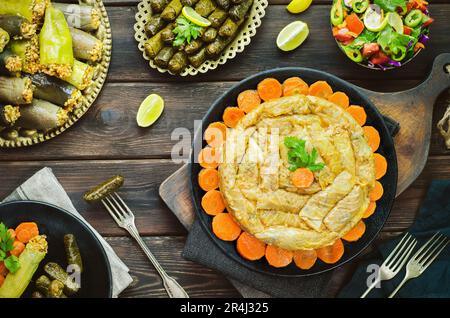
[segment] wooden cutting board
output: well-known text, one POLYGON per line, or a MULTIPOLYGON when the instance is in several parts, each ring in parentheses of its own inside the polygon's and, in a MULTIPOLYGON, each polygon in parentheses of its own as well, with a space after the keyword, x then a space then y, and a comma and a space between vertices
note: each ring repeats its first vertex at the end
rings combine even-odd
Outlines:
MULTIPOLYGON (((417 177, 422 172, 427 160, 432 128, 432 121, 433 107, 437 98, 446 88, 450 87, 450 53, 445 53, 436 57, 428 77, 417 87, 405 91, 390 93, 381 93, 368 90, 355 86, 359 90, 368 97, 383 114, 397 121, 400 125, 399 133, 394 138, 398 162, 398 177, 397 196, 405 190, 417 177)), ((189 187, 189 176, 188 165, 185 164, 161 184, 159 191, 161 197, 188 230, 194 219, 194 214, 189 187)))

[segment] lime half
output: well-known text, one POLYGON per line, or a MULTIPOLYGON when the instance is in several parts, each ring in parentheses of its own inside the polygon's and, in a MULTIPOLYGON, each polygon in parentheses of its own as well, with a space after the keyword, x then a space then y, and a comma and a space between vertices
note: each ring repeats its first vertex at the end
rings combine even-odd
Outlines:
POLYGON ((163 111, 164 107, 164 101, 159 95, 155 94, 150 94, 152 95, 147 96, 141 104, 138 110, 136 119, 138 126, 143 127, 148 127, 154 123, 161 115, 163 111))
POLYGON ((366 11, 363 18, 364 22, 364 24, 368 30, 374 32, 378 32, 385 28, 388 23, 388 21, 387 17, 384 17, 381 8, 377 5, 370 5, 366 11))
POLYGON ((182 12, 183 16, 190 21, 195 24, 202 27, 207 27, 211 25, 211 22, 199 14, 191 7, 186 6, 182 8, 182 12))
POLYGON ((399 14, 398 14, 395 12, 389 12, 386 17, 390 26, 398 33, 403 34, 403 23, 402 19, 399 14))
POLYGON ((276 43, 279 49, 283 51, 289 51, 293 50, 302 44, 309 35, 309 29, 307 24, 301 21, 294 21, 282 29, 277 38, 276 43))
POLYGON ((312 2, 312 0, 293 0, 288 4, 287 9, 290 13, 291 13, 295 14, 300 13, 308 9, 312 2))

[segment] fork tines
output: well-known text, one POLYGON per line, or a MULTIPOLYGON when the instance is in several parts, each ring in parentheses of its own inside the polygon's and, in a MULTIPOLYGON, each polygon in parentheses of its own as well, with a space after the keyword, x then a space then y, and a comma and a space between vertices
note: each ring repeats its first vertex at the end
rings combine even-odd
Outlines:
POLYGON ((411 260, 416 262, 425 270, 435 259, 442 251, 446 247, 450 240, 444 235, 438 232, 437 232, 412 256, 411 260))

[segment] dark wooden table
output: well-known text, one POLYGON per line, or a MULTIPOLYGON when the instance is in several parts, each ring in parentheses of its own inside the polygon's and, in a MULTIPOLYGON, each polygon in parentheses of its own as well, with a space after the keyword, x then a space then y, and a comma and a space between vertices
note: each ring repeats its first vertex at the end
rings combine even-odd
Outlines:
MULTIPOLYGON (((171 140, 171 132, 179 126, 192 130, 195 119, 200 119, 214 100, 237 81, 262 70, 285 66, 303 66, 327 71, 366 88, 382 91, 397 91, 415 86, 425 77, 435 56, 444 52, 450 52, 449 24, 450 0, 432 0, 431 11, 436 21, 431 30, 432 38, 424 52, 413 62, 398 70, 387 72, 370 71, 353 64, 339 51, 331 35, 329 24, 330 0, 316 0, 306 13, 291 15, 284 9, 289 0, 272 0, 261 26, 249 47, 225 66, 201 76, 184 78, 161 74, 150 68, 137 49, 133 29, 137 0, 105 0, 113 31, 113 58, 107 82, 96 103, 78 123, 62 135, 44 144, 22 149, 0 151, 0 197, 4 197, 23 181, 44 166, 51 167, 81 213, 106 239, 129 267, 131 273, 136 279, 134 284, 123 293, 123 297, 167 297, 159 277, 138 246, 117 226, 104 209, 98 206, 89 206, 82 201, 82 194, 88 188, 115 174, 123 174, 127 179, 121 193, 136 215, 137 226, 145 240, 167 271, 176 278, 192 297, 239 297, 238 293, 221 274, 183 259, 181 255, 187 233, 158 196, 159 184, 178 168, 170 159, 171 147, 179 140, 171 140), (283 53, 276 48, 275 41, 277 34, 287 23, 299 19, 307 22, 310 28, 310 37, 300 48, 290 53, 283 53), (135 117, 140 103, 149 93, 159 93, 165 100, 166 108, 161 118, 150 129, 137 128, 135 117)), ((390 217, 379 239, 383 239, 402 231, 412 223, 431 179, 450 179, 450 151, 446 150, 442 139, 435 128, 435 123, 443 114, 450 95, 444 93, 435 105, 433 130, 429 161, 420 176, 396 201, 390 217)), ((335 271, 333 288, 327 292, 332 296, 342 287, 354 267, 354 263, 335 271)))

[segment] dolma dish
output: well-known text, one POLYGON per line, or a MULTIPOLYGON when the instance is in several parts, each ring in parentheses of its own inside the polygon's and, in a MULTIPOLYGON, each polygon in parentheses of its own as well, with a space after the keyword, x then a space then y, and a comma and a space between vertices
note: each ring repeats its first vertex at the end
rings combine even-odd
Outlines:
POLYGON ((251 87, 239 92, 234 89, 232 93, 235 105, 224 107, 221 121, 208 122, 202 135, 205 146, 193 155, 195 169, 192 173, 195 202, 202 219, 216 239, 233 243, 226 246, 227 254, 231 254, 230 249, 246 262, 266 263, 261 268, 272 267, 278 269, 290 266, 303 271, 314 271, 314 267, 338 263, 344 256, 345 250, 365 236, 367 224, 372 216, 381 212, 376 208, 385 193, 382 183, 388 169, 387 159, 380 153, 381 134, 372 124, 363 106, 349 104, 355 101, 343 91, 335 91, 327 81, 321 80, 308 83, 299 77, 289 77, 280 82, 274 77, 261 79, 256 87, 251 87))
POLYGON ((69 3, 59 3, 49 0, 24 0, 19 2, 11 0, 3 0, 0 9, 0 147, 17 147, 33 145, 55 137, 72 125, 85 113, 94 102, 104 84, 109 66, 112 46, 110 25, 106 11, 101 0, 86 0, 69 3))
POLYGON ((179 75, 184 76, 205 73, 230 59, 235 57, 237 53, 242 52, 260 25, 268 4, 267 0, 244 0, 240 1, 218 0, 144 0, 138 4, 138 11, 136 15, 135 34, 139 49, 143 52, 143 57, 148 60, 150 66, 163 73, 168 72, 173 75, 179 75), (202 25, 185 18, 183 11, 187 8, 195 12, 198 16, 207 21, 207 25, 202 25), (195 29, 185 38, 179 34, 185 35, 189 28, 195 29))

